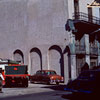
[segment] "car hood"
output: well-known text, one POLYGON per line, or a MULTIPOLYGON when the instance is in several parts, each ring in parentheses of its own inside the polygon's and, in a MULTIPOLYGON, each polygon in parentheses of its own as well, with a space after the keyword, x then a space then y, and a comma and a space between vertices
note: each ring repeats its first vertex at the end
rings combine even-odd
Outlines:
POLYGON ((59 75, 48 75, 49 78, 53 77, 51 78, 55 79, 61 79, 63 78, 59 75))
POLYGON ((79 90, 88 90, 93 91, 93 90, 96 86, 95 87, 96 84, 91 80, 85 80, 78 79, 71 81, 67 84, 67 86, 68 89, 79 90))

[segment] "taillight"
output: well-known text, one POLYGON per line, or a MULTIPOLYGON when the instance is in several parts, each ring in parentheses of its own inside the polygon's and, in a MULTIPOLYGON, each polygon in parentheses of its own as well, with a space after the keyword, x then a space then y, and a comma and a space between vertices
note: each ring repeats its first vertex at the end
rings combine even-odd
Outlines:
POLYGON ((61 77, 61 80, 64 81, 64 77, 61 77))

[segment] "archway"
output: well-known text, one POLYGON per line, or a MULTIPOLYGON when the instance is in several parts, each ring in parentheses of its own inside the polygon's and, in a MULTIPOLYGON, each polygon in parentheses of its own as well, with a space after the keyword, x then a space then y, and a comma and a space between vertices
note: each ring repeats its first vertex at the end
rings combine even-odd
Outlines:
POLYGON ((66 46, 65 50, 64 51, 64 58, 66 58, 65 60, 68 64, 68 72, 67 70, 65 71, 69 73, 68 74, 66 73, 68 76, 68 77, 67 81, 71 79, 71 61, 70 54, 70 50, 69 46, 66 46), (66 56, 67 56, 68 57, 66 57, 66 56))
POLYGON ((62 51, 60 47, 56 45, 54 45, 50 47, 49 50, 49 66, 50 68, 48 69, 53 69, 54 70, 60 75, 64 76, 64 64, 62 51))
POLYGON ((14 54, 14 60, 20 63, 24 63, 24 56, 22 51, 18 49, 16 50, 15 50, 13 54, 14 54))
POLYGON ((31 72, 30 72, 32 76, 37 70, 42 70, 42 56, 41 51, 37 48, 32 48, 30 51, 30 60, 31 68, 31 72))

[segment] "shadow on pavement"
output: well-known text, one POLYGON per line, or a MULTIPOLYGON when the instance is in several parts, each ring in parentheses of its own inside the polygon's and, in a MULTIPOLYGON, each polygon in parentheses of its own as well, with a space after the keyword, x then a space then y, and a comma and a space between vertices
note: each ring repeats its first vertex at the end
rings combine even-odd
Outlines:
POLYGON ((82 94, 84 95, 80 94, 76 94, 78 95, 72 94, 66 94, 68 95, 64 94, 66 95, 62 95, 62 98, 69 100, 99 100, 100 98, 100 97, 91 95, 86 95, 82 94))
POLYGON ((76 94, 74 94, 70 92, 64 90, 66 87, 66 85, 49 85, 51 86, 42 87, 45 88, 49 88, 54 90, 65 91, 65 94, 61 94, 63 95, 61 97, 67 100, 99 100, 100 98, 100 96, 96 96, 95 94, 95 97, 92 93, 91 95, 78 93, 76 94))
POLYGON ((26 88, 24 86, 18 85, 12 85, 8 86, 3 86, 3 88, 26 88))
POLYGON ((66 88, 66 85, 49 85, 42 88, 49 88, 54 90, 58 90, 65 91, 64 88, 66 88))

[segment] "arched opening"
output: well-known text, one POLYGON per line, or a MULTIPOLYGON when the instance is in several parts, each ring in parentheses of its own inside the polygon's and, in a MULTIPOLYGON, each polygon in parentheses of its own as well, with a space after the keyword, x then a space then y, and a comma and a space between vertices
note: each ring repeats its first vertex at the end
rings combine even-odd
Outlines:
POLYGON ((68 74, 68 78, 70 78, 68 80, 72 79, 71 78, 71 61, 70 54, 70 50, 69 46, 66 46, 65 50, 64 51, 64 55, 68 54, 67 55, 67 61, 66 59, 64 60, 68 62, 68 72, 67 70, 68 74))
POLYGON ((50 47, 49 50, 49 65, 50 69, 53 69, 54 70, 59 74, 63 76, 64 76, 64 64, 62 51, 60 47, 56 45, 54 45, 50 47))
POLYGON ((18 49, 16 50, 15 50, 13 54, 14 56, 14 60, 18 62, 23 64, 24 62, 24 56, 22 51, 18 49))
POLYGON ((32 75, 38 70, 42 70, 42 56, 41 51, 37 48, 32 48, 30 51, 30 62, 31 66, 29 67, 31 67, 31 71, 30 74, 32 75))

